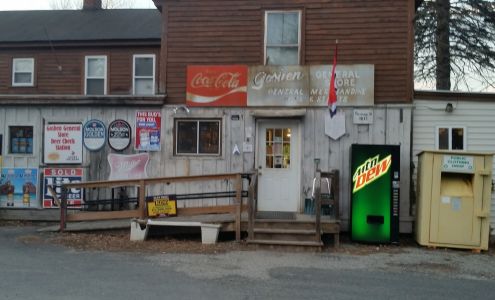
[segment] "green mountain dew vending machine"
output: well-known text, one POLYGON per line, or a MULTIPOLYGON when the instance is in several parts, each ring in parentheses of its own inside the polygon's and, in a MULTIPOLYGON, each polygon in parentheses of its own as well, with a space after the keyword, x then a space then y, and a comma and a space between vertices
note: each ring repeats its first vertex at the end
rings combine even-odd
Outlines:
POLYGON ((399 227, 399 197, 400 175, 400 146, 396 145, 376 145, 354 144, 351 147, 351 174, 352 178, 351 193, 351 238, 353 241, 369 243, 398 243, 399 227))

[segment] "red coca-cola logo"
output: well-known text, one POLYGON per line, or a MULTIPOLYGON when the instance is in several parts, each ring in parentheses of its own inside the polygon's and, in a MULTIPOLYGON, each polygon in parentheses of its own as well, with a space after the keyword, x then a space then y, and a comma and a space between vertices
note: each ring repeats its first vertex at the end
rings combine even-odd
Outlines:
POLYGON ((236 106, 243 107, 247 105, 247 76, 248 70, 247 66, 237 65, 229 65, 225 66, 188 66, 187 71, 187 106, 236 106))
POLYGON ((226 72, 218 74, 206 74, 201 72, 195 75, 191 81, 191 88, 224 88, 233 89, 239 87, 241 74, 237 72, 226 72))

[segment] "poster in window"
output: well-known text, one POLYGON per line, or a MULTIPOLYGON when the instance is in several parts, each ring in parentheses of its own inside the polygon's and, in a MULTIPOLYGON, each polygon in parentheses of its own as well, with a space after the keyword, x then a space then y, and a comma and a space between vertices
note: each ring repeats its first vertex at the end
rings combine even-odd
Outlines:
MULTIPOLYGON (((52 194, 48 190, 48 186, 52 186, 58 198, 61 199, 62 195, 62 190, 61 186, 64 184, 81 182, 83 179, 83 168, 47 168, 43 170, 44 177, 43 178, 43 193, 42 202, 43 208, 56 208, 52 194)), ((83 200, 83 189, 77 188, 72 188, 68 190, 67 199, 68 208, 81 208, 83 200)))
POLYGON ((47 164, 82 164, 82 150, 83 146, 82 139, 82 123, 51 123, 44 126, 44 162, 47 164))
POLYGON ((161 111, 136 111, 136 126, 135 149, 139 151, 160 151, 161 129, 161 111))
POLYGON ((40 203, 37 201, 38 179, 38 169, 32 168, 2 168, 0 175, 0 207, 19 208, 38 208, 40 203))

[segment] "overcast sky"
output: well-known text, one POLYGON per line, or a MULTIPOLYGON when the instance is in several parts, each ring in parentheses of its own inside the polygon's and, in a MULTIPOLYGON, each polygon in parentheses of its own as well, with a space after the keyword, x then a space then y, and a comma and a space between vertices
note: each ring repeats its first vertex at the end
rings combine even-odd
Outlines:
MULTIPOLYGON (((50 0, 0 0, 0 10, 40 10, 51 9, 50 4, 50 0)), ((152 0, 134 0, 133 8, 155 8, 152 0)))

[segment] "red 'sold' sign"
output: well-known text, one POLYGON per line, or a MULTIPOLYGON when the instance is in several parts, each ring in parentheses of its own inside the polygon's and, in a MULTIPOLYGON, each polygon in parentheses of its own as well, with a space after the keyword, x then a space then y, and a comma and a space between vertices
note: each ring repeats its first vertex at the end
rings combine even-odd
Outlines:
POLYGON ((188 66, 187 71, 187 106, 226 106, 245 107, 247 104, 247 78, 248 70, 247 66, 239 65, 234 65, 198 66, 188 66))

